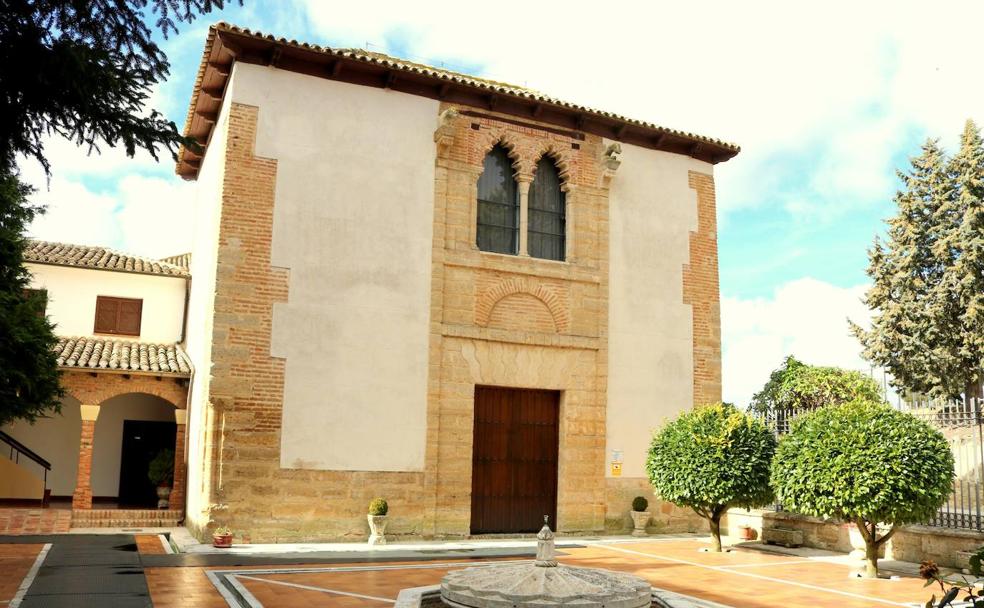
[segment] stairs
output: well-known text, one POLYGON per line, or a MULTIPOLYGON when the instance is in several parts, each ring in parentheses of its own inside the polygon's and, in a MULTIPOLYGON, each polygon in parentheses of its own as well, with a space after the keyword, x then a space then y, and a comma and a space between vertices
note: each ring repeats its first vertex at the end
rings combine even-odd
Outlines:
POLYGON ((72 511, 71 528, 140 528, 163 527, 179 527, 178 521, 183 519, 183 512, 179 510, 125 509, 101 509, 81 510, 77 509, 72 511))

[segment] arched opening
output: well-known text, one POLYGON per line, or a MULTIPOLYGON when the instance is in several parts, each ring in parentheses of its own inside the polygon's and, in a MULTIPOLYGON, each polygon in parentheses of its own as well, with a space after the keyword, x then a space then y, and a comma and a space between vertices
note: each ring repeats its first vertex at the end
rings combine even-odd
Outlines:
POLYGON ((535 175, 529 189, 528 223, 528 247, 529 255, 537 258, 562 261, 565 259, 566 238, 566 195, 561 188, 562 182, 559 171, 553 159, 545 154, 537 163, 535 175))
POLYGON ((91 485, 93 504, 96 508, 115 505, 121 508, 157 508, 156 486, 148 476, 151 461, 163 452, 169 452, 172 462, 177 430, 174 405, 162 398, 144 393, 126 393, 108 399, 100 405, 93 436, 93 449, 91 471, 91 485))
POLYGON ((477 245, 480 250, 514 255, 518 253, 519 239, 519 203, 518 188, 513 174, 512 163, 504 146, 497 145, 485 156, 483 172, 478 181, 477 245))

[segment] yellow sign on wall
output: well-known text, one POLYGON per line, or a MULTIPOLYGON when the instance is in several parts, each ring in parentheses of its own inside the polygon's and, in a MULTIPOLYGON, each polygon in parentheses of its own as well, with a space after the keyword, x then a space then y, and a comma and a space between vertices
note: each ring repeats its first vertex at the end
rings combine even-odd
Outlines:
POLYGON ((614 477, 620 477, 622 470, 622 462, 618 461, 611 461, 611 475, 614 477))

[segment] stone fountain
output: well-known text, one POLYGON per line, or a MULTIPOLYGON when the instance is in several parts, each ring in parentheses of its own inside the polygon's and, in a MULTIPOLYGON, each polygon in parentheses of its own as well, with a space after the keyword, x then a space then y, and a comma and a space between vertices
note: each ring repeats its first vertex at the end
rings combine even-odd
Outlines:
POLYGON ((456 608, 542 608, 560 606, 583 608, 641 608, 653 605, 652 589, 648 582, 637 576, 603 570, 559 565, 556 559, 554 536, 545 517, 543 526, 538 535, 536 559, 530 563, 507 563, 499 565, 473 567, 451 572, 445 576, 440 585, 440 596, 444 605, 456 608))

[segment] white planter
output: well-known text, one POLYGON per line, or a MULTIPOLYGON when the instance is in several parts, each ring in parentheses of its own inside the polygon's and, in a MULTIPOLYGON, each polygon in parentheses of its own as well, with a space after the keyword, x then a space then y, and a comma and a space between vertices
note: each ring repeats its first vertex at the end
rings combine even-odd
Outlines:
MULTIPOLYGON (((849 537, 853 550, 849 555, 852 559, 862 561, 866 560, 866 545, 863 537, 855 524, 848 524, 849 537)), ((879 549, 878 556, 880 559, 885 557, 886 545, 882 545, 879 549)), ((877 532, 879 537, 887 533, 888 529, 878 525, 877 532)))
POLYGON ((171 486, 158 486, 156 491, 159 499, 157 507, 160 509, 165 510, 169 508, 169 497, 172 491, 171 486))
POLYGON ((367 515, 367 519, 370 527, 370 536, 368 542, 369 545, 381 545, 386 544, 385 531, 387 523, 387 515, 367 515))
POLYGON ((639 537, 647 536, 646 527, 651 517, 651 513, 647 511, 640 512, 638 511, 630 511, 634 526, 634 529, 631 535, 639 537))

